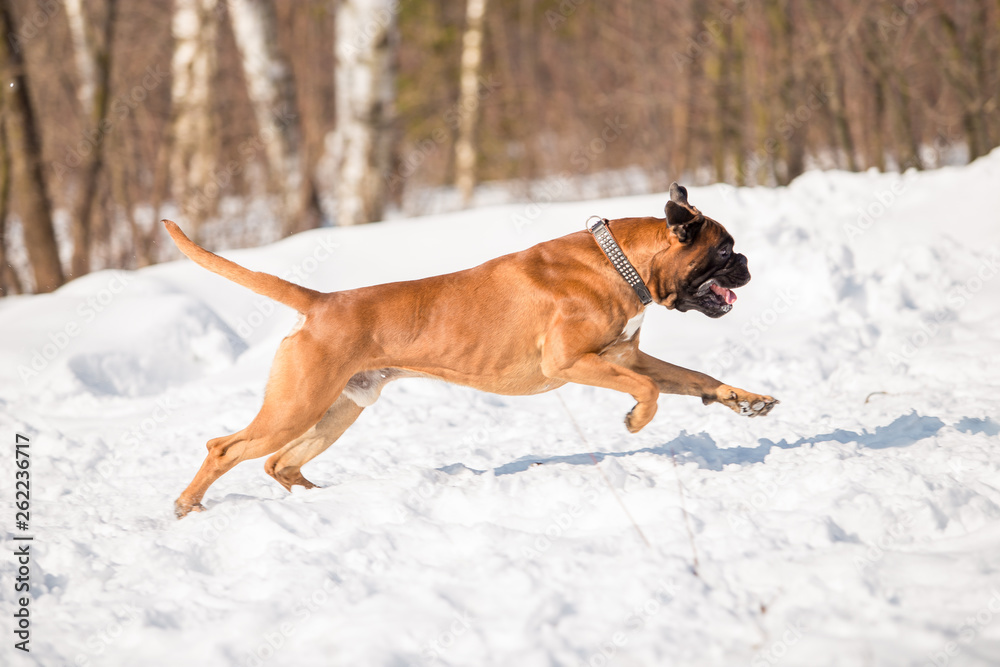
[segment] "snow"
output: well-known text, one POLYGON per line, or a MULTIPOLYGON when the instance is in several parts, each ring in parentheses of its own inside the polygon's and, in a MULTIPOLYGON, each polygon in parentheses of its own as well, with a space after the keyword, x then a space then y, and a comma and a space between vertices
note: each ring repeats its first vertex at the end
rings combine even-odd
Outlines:
MULTIPOLYGON (((1000 662, 1000 383, 997 276, 1000 253, 1000 149, 968 166, 901 174, 809 172, 787 188, 691 187, 689 200, 731 231, 754 276, 731 313, 719 320, 650 307, 641 330, 643 350, 783 401, 768 417, 750 420, 691 398, 661 395, 657 417, 639 435, 628 435, 622 423, 632 398, 580 385, 559 389, 584 438, 554 394, 504 398, 418 378, 392 383, 341 440, 303 470, 321 489, 286 492, 262 471, 263 460, 242 463, 208 490, 205 513, 174 520, 171 503, 198 469, 208 439, 243 428, 259 406, 272 355, 296 315, 184 260, 132 272, 100 272, 75 281, 53 294, 0 300, 0 433, 9 443, 0 474, 3 503, 12 500, 14 432, 30 435, 32 458, 32 652, 12 649, 13 557, 0 558, 0 605, 5 609, 0 663, 47 665, 622 665, 994 665, 1000 662)), ((242 264, 328 290, 443 273, 582 228, 588 216, 660 215, 666 194, 571 203, 515 204, 362 227, 311 231, 266 247, 223 253, 242 264)), ((0 529, 9 548, 15 532, 10 508, 0 529)))

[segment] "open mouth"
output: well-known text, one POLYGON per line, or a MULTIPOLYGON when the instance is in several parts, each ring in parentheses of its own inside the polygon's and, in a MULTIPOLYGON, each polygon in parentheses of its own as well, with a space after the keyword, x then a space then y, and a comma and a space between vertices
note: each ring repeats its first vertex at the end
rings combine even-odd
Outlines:
POLYGON ((723 312, 727 312, 732 309, 732 304, 736 302, 737 296, 733 290, 719 285, 715 278, 711 278, 702 284, 696 292, 695 296, 705 298, 714 302, 714 305, 723 312))
POLYGON ((723 300, 725 304, 730 305, 734 303, 737 299, 737 296, 733 290, 721 286, 714 282, 709 286, 712 292, 723 300))

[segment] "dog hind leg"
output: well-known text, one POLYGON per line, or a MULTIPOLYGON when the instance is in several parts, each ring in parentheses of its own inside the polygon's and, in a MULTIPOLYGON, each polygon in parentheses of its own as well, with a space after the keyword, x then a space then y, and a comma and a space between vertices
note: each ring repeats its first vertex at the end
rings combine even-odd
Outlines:
POLYGON ((269 458, 265 464, 265 471, 285 488, 290 491, 292 486, 297 484, 309 489, 317 486, 301 475, 301 467, 331 446, 354 422, 364 409, 343 393, 327 411, 319 422, 302 435, 287 444, 269 458))
POLYGON ((307 488, 316 488, 313 484, 301 474, 301 467, 331 446, 356 420, 364 409, 377 401, 385 385, 399 378, 413 376, 417 374, 393 368, 380 369, 358 372, 351 377, 341 394, 319 422, 303 435, 287 444, 265 462, 265 471, 289 491, 293 485, 298 484, 307 488))
POLYGON ((179 519, 192 511, 202 511, 201 500, 210 485, 239 462, 272 454, 299 437, 318 422, 346 385, 351 373, 348 368, 337 369, 334 363, 315 340, 299 332, 286 338, 280 345, 274 361, 263 404, 258 414, 246 428, 234 434, 213 439, 208 442, 208 453, 200 469, 192 481, 175 502, 175 512, 179 519), (316 372, 323 368, 327 372, 316 372))

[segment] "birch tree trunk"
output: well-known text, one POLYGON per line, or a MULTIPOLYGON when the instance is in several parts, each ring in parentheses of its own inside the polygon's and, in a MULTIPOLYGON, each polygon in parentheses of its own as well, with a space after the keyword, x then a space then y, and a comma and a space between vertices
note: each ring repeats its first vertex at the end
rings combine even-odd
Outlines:
POLYGON ((872 105, 872 121, 864 126, 866 165, 873 165, 883 173, 886 169, 886 143, 883 135, 887 108, 887 80, 883 66, 884 50, 881 44, 887 40, 880 35, 877 22, 869 17, 862 25, 862 29, 860 33, 861 41, 858 48, 864 55, 867 62, 863 70, 865 84, 869 91, 868 96, 872 105))
POLYGON ((229 0, 229 14, 261 140, 264 146, 269 168, 271 190, 278 195, 281 205, 282 230, 285 235, 316 226, 319 216, 308 208, 314 200, 310 179, 306 178, 301 148, 301 129, 296 105, 295 86, 290 65, 278 51, 275 8, 271 0, 229 0))
POLYGON ((105 143, 103 123, 108 111, 108 88, 110 76, 112 45, 118 0, 106 0, 104 20, 100 41, 87 21, 82 0, 64 0, 79 80, 78 96, 92 146, 90 152, 82 158, 78 196, 73 208, 72 230, 73 248, 70 265, 70 277, 78 277, 89 272, 92 241, 91 223, 98 177, 102 168, 105 143))
POLYGON ((747 39, 745 21, 737 20, 730 24, 731 35, 730 50, 730 70, 729 81, 731 96, 736 99, 729 101, 730 129, 729 149, 733 156, 735 165, 734 176, 737 186, 746 186, 745 172, 742 166, 746 156, 746 119, 748 115, 744 110, 750 106, 746 97, 744 86, 746 79, 746 47, 747 39))
POLYGON ((60 261, 52 221, 51 201, 42 165, 41 141, 28 88, 28 82, 21 53, 18 48, 11 49, 7 37, 16 25, 9 4, 0 3, 0 45, 0 74, 5 85, 0 87, 0 95, 5 117, 5 135, 8 141, 7 148, 10 158, 12 188, 17 194, 25 245, 34 276, 34 289, 36 293, 49 292, 63 284, 65 280, 60 261))
POLYGON ((711 162, 716 181, 725 183, 726 120, 728 92, 725 85, 727 68, 725 58, 726 52, 729 48, 728 37, 722 29, 715 35, 716 41, 714 45, 706 54, 704 70, 711 87, 711 92, 714 103, 714 107, 708 115, 707 124, 709 129, 711 162))
MULTIPOLYGON (((673 105, 673 132, 675 149, 671 158, 671 168, 675 179, 686 178, 688 172, 697 169, 700 156, 696 155, 696 140, 693 120, 696 115, 696 103, 698 95, 697 82, 703 75, 704 62, 702 58, 693 58, 684 69, 684 99, 673 105)), ((704 18, 704 5, 698 0, 690 0, 687 10, 690 17, 692 34, 696 34, 703 27, 702 22, 704 18)))
POLYGON ((941 70, 957 95, 962 111, 962 125, 965 130, 969 153, 968 158, 970 162, 987 152, 991 146, 987 143, 985 122, 980 115, 976 77, 957 24, 947 11, 943 2, 938 6, 938 20, 948 40, 948 57, 941 59, 941 70))
POLYGON ((172 26, 175 42, 172 64, 172 119, 170 169, 172 195, 183 215, 187 218, 196 239, 200 241, 202 224, 217 202, 220 186, 213 179, 216 152, 211 103, 211 85, 216 70, 217 0, 176 0, 172 26))
POLYGON ((0 105, 0 296, 5 296, 22 292, 22 288, 17 274, 7 260, 7 243, 6 224, 7 220, 10 185, 10 164, 7 140, 4 125, 4 110, 0 105))
POLYGON ((482 59, 483 21, 487 0, 467 0, 466 11, 466 28, 463 38, 461 66, 459 108, 460 114, 459 136, 455 147, 456 183, 462 198, 463 205, 468 206, 471 201, 476 181, 476 152, 474 144, 475 130, 479 107, 479 77, 482 59))
MULTIPOLYGON (((109 160, 105 169, 112 199, 123 209, 123 216, 131 234, 131 254, 135 268, 143 267, 152 263, 151 252, 155 237, 155 232, 162 228, 157 224, 149 231, 143 230, 136 219, 135 208, 128 184, 128 164, 123 160, 109 160)), ((134 154, 136 150, 131 132, 122 132, 109 139, 111 143, 107 152, 121 155, 134 154)))
MULTIPOLYGON (((800 95, 800 79, 797 75, 798 66, 792 44, 794 33, 790 3, 773 1, 764 5, 770 32, 769 36, 777 53, 778 61, 787 63, 785 69, 776 73, 782 110, 792 111, 799 105, 795 96, 800 95)), ((804 171, 805 143, 804 136, 806 132, 804 128, 797 128, 781 143, 780 153, 782 168, 774 170, 778 185, 786 185, 804 171)))
POLYGON ((399 4, 391 0, 341 0, 338 8, 335 46, 336 126, 331 138, 331 150, 336 170, 337 225, 356 225, 379 220, 383 216, 393 139, 395 80, 396 12, 399 4))
POLYGON ((83 0, 64 0, 70 32, 76 69, 80 80, 77 90, 77 95, 84 113, 89 115, 94 106, 94 102, 98 65, 96 57, 96 46, 84 12, 83 0))
POLYGON ((833 123, 836 141, 844 153, 847 168, 851 171, 858 171, 855 149, 847 115, 843 73, 834 56, 834 45, 828 36, 818 10, 816 0, 808 0, 805 4, 805 13, 816 43, 823 78, 831 87, 828 103, 829 110, 833 123))

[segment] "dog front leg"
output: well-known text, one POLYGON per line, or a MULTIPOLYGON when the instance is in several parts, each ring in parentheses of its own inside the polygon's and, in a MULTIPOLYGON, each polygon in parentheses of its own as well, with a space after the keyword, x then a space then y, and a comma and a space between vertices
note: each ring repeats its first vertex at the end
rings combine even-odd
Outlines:
POLYGON ((656 412, 659 389, 651 379, 630 369, 612 363, 595 354, 588 353, 574 359, 555 364, 551 359, 543 362, 542 369, 546 376, 554 379, 610 389, 627 393, 634 397, 637 403, 625 418, 626 428, 632 433, 636 433, 651 421, 656 412))
POLYGON ((779 401, 770 396, 756 394, 727 385, 705 374, 674 365, 651 356, 637 349, 629 367, 636 372, 652 379, 658 387, 661 393, 665 393, 700 397, 705 405, 718 402, 743 415, 754 417, 768 414, 779 401))

